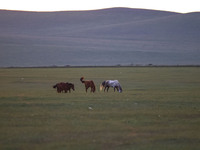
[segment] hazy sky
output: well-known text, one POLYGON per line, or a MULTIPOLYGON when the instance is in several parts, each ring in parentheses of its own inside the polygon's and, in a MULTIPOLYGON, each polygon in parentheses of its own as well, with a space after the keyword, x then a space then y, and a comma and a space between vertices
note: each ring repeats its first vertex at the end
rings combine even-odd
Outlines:
POLYGON ((172 11, 176 12, 180 12, 184 13, 189 12, 200 11, 200 1, 198 0, 0 0, 0 9, 17 10, 39 11, 55 11, 76 10, 86 10, 97 9, 115 7, 121 7, 140 8, 150 9, 161 10, 172 11))

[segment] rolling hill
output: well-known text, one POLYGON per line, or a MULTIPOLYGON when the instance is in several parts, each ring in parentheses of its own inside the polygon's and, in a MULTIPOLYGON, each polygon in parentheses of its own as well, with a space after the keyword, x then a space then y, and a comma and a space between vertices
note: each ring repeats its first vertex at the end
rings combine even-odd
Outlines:
POLYGON ((124 65, 144 65, 148 64, 163 65, 200 65, 200 13, 196 12, 184 14, 171 12, 139 9, 121 8, 110 8, 100 10, 80 11, 46 12, 34 12, 16 11, 0 10, 0 67, 21 66, 19 67, 42 66, 61 66, 70 65, 74 66, 89 65, 95 66, 102 65, 115 65, 119 64, 124 65))

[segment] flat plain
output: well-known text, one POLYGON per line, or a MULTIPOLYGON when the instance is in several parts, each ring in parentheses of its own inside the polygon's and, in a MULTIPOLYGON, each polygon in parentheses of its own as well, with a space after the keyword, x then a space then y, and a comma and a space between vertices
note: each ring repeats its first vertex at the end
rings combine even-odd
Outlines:
POLYGON ((91 68, 0 68, 0 149, 3 150, 41 150, 59 150, 74 149, 89 150, 93 149, 116 150, 120 149, 149 150, 198 150, 200 147, 200 67, 103 67, 91 68), (114 92, 111 87, 108 92, 99 91, 99 86, 101 82, 110 79, 118 79, 123 89, 123 93, 114 92), (75 84, 75 90, 70 93, 57 93, 53 85, 59 82, 71 82, 75 84), (83 75, 86 80, 94 80, 97 89, 95 93, 85 92, 84 86, 79 80, 83 75))

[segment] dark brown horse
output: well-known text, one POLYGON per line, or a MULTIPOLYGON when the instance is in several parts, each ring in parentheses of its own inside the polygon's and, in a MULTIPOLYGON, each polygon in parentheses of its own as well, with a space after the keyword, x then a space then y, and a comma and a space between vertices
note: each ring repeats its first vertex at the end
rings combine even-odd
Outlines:
POLYGON ((80 81, 85 84, 85 88, 87 93, 88 88, 91 88, 91 92, 93 92, 94 94, 95 90, 95 85, 93 81, 91 80, 84 80, 86 81, 82 80, 85 78, 83 76, 82 78, 81 76, 80 81))
POLYGON ((53 86, 53 88, 57 88, 57 92, 60 93, 64 91, 66 94, 69 90, 70 93, 72 88, 73 92, 75 89, 74 88, 74 84, 70 83, 66 82, 68 83, 60 82, 62 83, 57 83, 57 84, 53 86))

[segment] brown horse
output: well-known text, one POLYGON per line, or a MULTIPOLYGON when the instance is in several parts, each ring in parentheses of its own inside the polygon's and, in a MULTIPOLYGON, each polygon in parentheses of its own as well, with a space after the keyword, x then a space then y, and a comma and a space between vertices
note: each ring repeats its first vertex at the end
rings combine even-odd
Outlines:
POLYGON ((70 83, 66 82, 68 83, 60 82, 62 83, 57 83, 57 84, 53 86, 53 88, 57 88, 57 92, 60 93, 64 91, 66 94, 69 90, 70 93, 72 88, 74 92, 75 88, 74 90, 74 84, 70 83))
POLYGON ((95 85, 93 81, 92 80, 88 80, 84 81, 84 79, 83 81, 84 77, 82 77, 81 76, 80 81, 85 84, 85 88, 87 93, 88 88, 91 88, 91 92, 93 92, 94 94, 95 90, 95 85))

